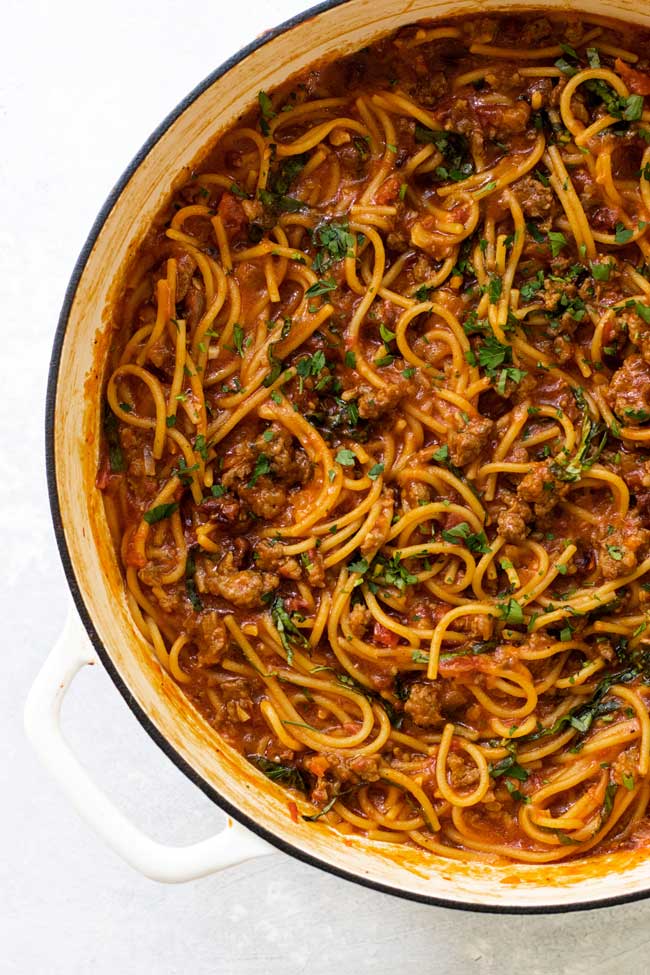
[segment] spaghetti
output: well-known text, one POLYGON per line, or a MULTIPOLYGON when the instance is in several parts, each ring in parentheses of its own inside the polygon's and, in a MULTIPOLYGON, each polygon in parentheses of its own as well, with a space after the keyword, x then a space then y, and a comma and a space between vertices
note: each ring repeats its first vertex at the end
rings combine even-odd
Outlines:
POLYGON ((648 37, 612 21, 534 16, 412 26, 334 64, 321 64, 271 95, 260 91, 258 105, 218 140, 151 229, 124 281, 107 375, 104 439, 98 482, 122 564, 134 622, 160 662, 219 733, 265 775, 298 796, 303 817, 393 844, 410 844, 452 858, 545 863, 648 842, 650 779, 650 663, 646 632, 650 594, 650 127, 648 37))

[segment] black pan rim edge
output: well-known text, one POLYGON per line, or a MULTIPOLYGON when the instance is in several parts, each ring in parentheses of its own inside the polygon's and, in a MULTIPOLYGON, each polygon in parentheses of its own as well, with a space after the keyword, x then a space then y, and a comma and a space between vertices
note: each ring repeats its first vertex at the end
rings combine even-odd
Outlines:
POLYGON ((321 14, 346 4, 351 0, 325 0, 284 21, 242 48, 213 71, 179 102, 154 131, 133 158, 109 193, 92 226, 74 266, 65 294, 55 333, 47 381, 45 412, 45 445, 47 488, 55 536, 66 579, 77 611, 93 646, 110 677, 138 722, 163 752, 187 778, 228 815, 277 849, 303 862, 340 878, 386 894, 429 905, 468 912, 507 915, 546 915, 590 910, 643 900, 650 896, 650 889, 593 900, 563 904, 515 905, 479 904, 418 893, 387 885, 365 876, 344 870, 283 840, 235 806, 200 776, 161 733, 130 692, 99 637, 78 585, 65 535, 57 488, 54 425, 59 370, 69 315, 89 256, 109 216, 130 179, 156 144, 186 109, 213 84, 236 65, 270 41, 321 14))

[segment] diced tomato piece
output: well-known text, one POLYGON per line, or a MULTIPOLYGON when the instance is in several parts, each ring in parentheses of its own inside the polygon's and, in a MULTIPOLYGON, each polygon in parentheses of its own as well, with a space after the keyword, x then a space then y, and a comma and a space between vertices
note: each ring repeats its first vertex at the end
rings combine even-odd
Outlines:
POLYGON ((375 622, 373 632, 373 637, 375 641, 381 645, 388 647, 395 647, 398 642, 398 635, 384 626, 380 622, 375 622))
POLYGON ((330 766, 329 762, 325 756, 319 755, 314 755, 308 761, 308 767, 311 772, 318 777, 322 777, 326 773, 330 766))
POLYGON ((607 346, 613 338, 617 328, 616 318, 613 318, 606 322, 602 331, 602 344, 607 346))
POLYGON ((387 178, 380 187, 375 195, 375 203, 378 205, 386 205, 395 201, 398 197, 401 184, 401 180, 398 175, 394 175, 387 178))
POLYGON ((291 819, 294 823, 298 823, 299 819, 298 816, 298 811, 296 803, 292 801, 288 802, 288 807, 291 819))
POLYGON ((144 550, 144 543, 146 536, 146 530, 148 527, 144 521, 139 526, 135 526, 130 529, 128 539, 125 547, 124 560, 126 565, 138 568, 142 568, 147 564, 147 560, 144 550))
POLYGON ((631 92, 635 94, 646 95, 650 95, 650 75, 639 71, 631 67, 619 58, 615 59, 615 69, 622 78, 631 92))

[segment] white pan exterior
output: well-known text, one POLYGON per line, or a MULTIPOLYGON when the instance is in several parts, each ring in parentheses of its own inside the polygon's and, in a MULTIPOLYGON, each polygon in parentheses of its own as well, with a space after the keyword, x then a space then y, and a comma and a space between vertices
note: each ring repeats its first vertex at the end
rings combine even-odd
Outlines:
MULTIPOLYGON (((137 706, 200 784, 246 820, 256 822, 267 839, 347 876, 409 896, 482 910, 558 910, 650 894, 650 855, 619 854, 579 863, 542 866, 464 864, 355 838, 344 840, 326 825, 291 821, 287 805, 289 795, 266 780, 224 745, 153 658, 130 619, 122 579, 109 536, 100 494, 94 485, 100 436, 100 372, 107 341, 110 299, 129 256, 172 188, 172 181, 201 154, 202 149, 254 101, 260 88, 269 90, 318 59, 347 53, 402 25, 424 18, 540 8, 540 4, 461 0, 349 0, 303 20, 249 52, 193 99, 150 147, 118 193, 107 216, 96 225, 94 243, 82 263, 76 289, 69 294, 65 329, 55 350, 50 393, 50 456, 64 537, 59 539, 78 603, 105 662, 117 675, 137 706)), ((581 3, 547 0, 544 10, 577 10, 629 20, 650 27, 650 5, 642 0, 585 0, 581 3)))

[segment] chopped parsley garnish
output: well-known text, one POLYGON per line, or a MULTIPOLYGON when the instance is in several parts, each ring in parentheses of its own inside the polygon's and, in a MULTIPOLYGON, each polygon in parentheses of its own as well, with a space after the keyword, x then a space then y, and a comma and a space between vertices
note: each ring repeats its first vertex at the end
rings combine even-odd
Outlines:
POLYGON ((408 571, 406 567, 402 564, 399 555, 396 555, 387 560, 380 556, 376 560, 382 568, 379 580, 396 587, 399 591, 404 591, 407 585, 411 585, 417 582, 417 577, 408 571))
POLYGON ((241 325, 236 322, 233 327, 233 341, 235 350, 240 357, 243 357, 244 350, 243 345, 245 332, 241 325))
POLYGON ((192 474, 199 470, 199 464, 197 463, 191 466, 188 466, 185 460, 184 456, 179 456, 178 467, 172 470, 172 476, 177 475, 184 487, 190 486, 192 482, 192 474))
POLYGON ((611 813, 613 806, 614 798, 618 789, 618 785, 615 783, 609 783, 606 789, 602 812, 602 820, 605 821, 611 813))
POLYGON ((361 559, 348 564, 348 570, 353 573, 357 573, 362 575, 366 573, 369 569, 369 565, 368 561, 364 558, 361 559))
POLYGON ((580 479, 584 470, 590 468, 596 461, 604 448, 607 438, 607 430, 603 424, 592 421, 586 414, 582 424, 581 440, 574 458, 556 458, 551 465, 551 472, 558 480, 566 482, 574 482, 580 479))
POLYGON ((535 223, 529 220, 526 224, 526 228, 530 234, 537 243, 543 243, 545 239, 544 236, 535 223))
POLYGON ((633 231, 629 229, 625 228, 624 224, 618 221, 615 227, 615 242, 618 244, 626 244, 633 236, 633 231))
POLYGON ((506 384, 508 380, 518 384, 524 378, 526 372, 512 365, 512 347, 502 343, 492 334, 484 339, 479 346, 477 360, 479 365, 483 367, 490 378, 495 380, 497 392, 501 395, 506 395, 506 384))
POLYGON ((634 301, 634 307, 636 312, 642 319, 646 324, 650 324, 650 306, 645 305, 638 301, 634 301))
POLYGON ((502 278, 492 275, 489 279, 487 287, 487 291, 490 303, 495 305, 499 300, 502 293, 503 283, 502 278))
POLYGON ((150 525, 154 524, 171 516, 174 512, 178 510, 179 505, 178 502, 171 502, 156 506, 144 512, 143 517, 145 522, 150 525))
POLYGON ((324 271, 333 263, 354 255, 355 236, 349 231, 347 220, 343 221, 332 220, 319 225, 313 232, 313 241, 320 248, 314 260, 312 267, 317 272, 324 271))
POLYGON ((299 377, 303 380, 309 377, 318 377, 326 366, 326 359, 323 350, 319 349, 317 352, 310 356, 301 358, 296 365, 296 371, 299 377))
POLYGON ((380 334, 382 339, 384 343, 388 343, 395 339, 396 336, 394 332, 390 331, 383 323, 380 323, 380 334))
POLYGON ((260 125, 260 129, 265 136, 268 136, 270 131, 268 123, 270 120, 276 117, 271 100, 265 91, 260 90, 258 93, 258 102, 261 114, 260 125))
MULTIPOLYGON (((268 345, 267 353, 267 357, 271 368, 269 374, 264 378, 263 385, 268 388, 278 379, 282 372, 282 362, 276 358, 274 352, 277 343, 272 343, 268 345)), ((279 402, 272 393, 271 397, 275 402, 279 402)))
POLYGON ((444 464, 448 461, 449 457, 449 450, 448 445, 444 445, 433 453, 432 458, 436 461, 444 464))
POLYGON ((492 372, 512 360, 512 350, 509 345, 505 345, 498 341, 494 335, 484 338, 479 348, 478 355, 478 363, 488 371, 492 372))
POLYGON ((347 448, 341 448, 337 453, 335 457, 336 461, 343 466, 354 466, 356 459, 356 457, 353 451, 347 448))
POLYGON ((613 264, 610 262, 604 262, 600 263, 596 262, 592 262, 590 266, 593 278, 597 281, 601 281, 605 282, 609 280, 613 264))
POLYGON ((522 300, 527 302, 532 300, 537 293, 544 288, 544 277, 543 273, 540 269, 534 278, 528 280, 523 283, 520 288, 520 296, 522 300))
POLYGON ((650 411, 643 409, 626 409, 624 413, 626 417, 638 423, 643 423, 650 420, 650 411))
POLYGON ((439 165, 434 171, 436 176, 441 180, 462 181, 469 177, 474 171, 474 164, 469 149, 469 144, 467 138, 459 133, 440 130, 433 130, 416 123, 415 130, 415 142, 433 144, 443 157, 444 165, 439 165))
POLYGON ((569 243, 562 232, 549 231, 548 235, 548 239, 551 251, 552 257, 557 257, 562 249, 569 243))
POLYGON ((469 551, 483 554, 490 551, 489 543, 484 531, 476 533, 472 531, 470 526, 467 522, 463 522, 448 529, 443 530, 441 534, 444 541, 454 544, 460 544, 464 542, 469 551))
POLYGON ((254 487, 258 479, 271 471, 271 464, 269 459, 265 454, 261 453, 257 456, 251 479, 246 486, 250 488, 254 487))
POLYGON ((208 450, 205 436, 201 434, 197 436, 194 445, 194 450, 197 452, 204 462, 208 460, 208 450))
POLYGON ((305 292, 305 297, 314 297, 326 294, 336 289, 337 285, 334 279, 330 278, 326 279, 320 279, 310 286, 305 292))
POLYGON ((306 208, 306 204, 300 200, 288 195, 276 193, 270 190, 260 189, 259 194, 260 201, 269 209, 275 212, 279 212, 283 211, 290 212, 296 212, 306 208))
POLYGON ((520 604, 515 600, 511 598, 506 603, 497 603, 497 609, 499 610, 500 618, 508 623, 516 625, 524 623, 523 609, 520 604))
POLYGON ((103 425, 108 451, 109 466, 111 473, 119 473, 125 470, 125 465, 124 458, 118 434, 118 421, 114 414, 107 407, 104 414, 104 420, 103 425))
POLYGON ((622 115, 623 119, 627 121, 637 121, 642 118, 644 107, 644 99, 642 95, 638 94, 633 94, 622 100, 622 104, 626 107, 623 108, 622 115))

